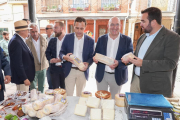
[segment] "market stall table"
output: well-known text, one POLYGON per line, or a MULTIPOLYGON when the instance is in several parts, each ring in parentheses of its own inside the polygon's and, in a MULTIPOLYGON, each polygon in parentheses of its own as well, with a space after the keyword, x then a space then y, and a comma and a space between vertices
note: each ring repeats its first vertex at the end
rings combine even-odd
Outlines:
MULTIPOLYGON (((57 117, 51 117, 52 119, 63 120, 90 120, 90 108, 88 108, 87 112, 85 117, 75 115, 74 112, 76 104, 78 104, 79 99, 80 97, 71 96, 67 96, 68 105, 66 111, 64 113, 57 117)), ((115 104, 115 120, 122 120, 118 117, 122 115, 123 118, 122 119, 123 120, 127 120, 127 116, 125 112, 124 107, 117 107, 115 104)), ((29 118, 29 120, 38 120, 38 118, 29 118)), ((26 118, 28 117, 26 116, 25 116, 26 118)))

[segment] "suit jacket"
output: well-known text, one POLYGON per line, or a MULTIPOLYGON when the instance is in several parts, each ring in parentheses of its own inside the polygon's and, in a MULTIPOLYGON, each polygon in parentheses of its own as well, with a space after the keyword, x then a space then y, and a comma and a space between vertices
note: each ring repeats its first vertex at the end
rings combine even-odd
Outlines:
POLYGON ((43 38, 43 36, 39 34, 40 40, 40 47, 39 45, 40 49, 40 61, 39 61, 35 47, 33 43, 33 39, 32 41, 33 38, 30 36, 26 41, 26 43, 30 49, 33 55, 35 64, 35 70, 38 71, 45 69, 49 67, 49 64, 46 57, 45 52, 47 48, 48 42, 47 44, 47 40, 43 38))
MULTIPOLYGON (((123 63, 121 61, 122 56, 126 54, 126 53, 133 52, 133 48, 131 40, 131 38, 122 34, 120 34, 119 44, 116 56, 115 60, 116 59, 119 63, 119 64, 115 69, 115 79, 118 86, 119 84, 119 86, 127 82, 128 80, 128 73, 127 66, 123 63)), ((104 35, 98 38, 98 40, 95 51, 94 56, 97 52, 98 53, 102 54, 106 56, 107 55, 106 51, 107 53, 107 46, 108 38, 108 34, 104 35)), ((105 66, 105 64, 98 62, 97 65, 95 77, 98 82, 101 82, 104 76, 105 66)))
POLYGON ((20 84, 24 84, 24 80, 29 79, 31 81, 33 81, 35 76, 35 69, 34 60, 33 56, 31 52, 24 41, 22 39, 18 34, 14 34, 14 35, 10 41, 8 47, 10 59, 10 65, 12 76, 11 82, 13 83, 20 84))
MULTIPOLYGON (((82 58, 83 60, 81 61, 86 62, 88 62, 90 67, 91 63, 92 65, 93 60, 92 60, 94 48, 94 40, 90 37, 85 34, 84 35, 84 42, 83 49, 82 58)), ((64 39, 61 49, 60 53, 60 57, 62 60, 63 55, 66 55, 68 53, 73 53, 74 49, 74 38, 75 40, 74 35, 76 33, 70 33, 72 34, 67 34, 64 39)), ((63 62, 64 67, 65 77, 67 77, 70 72, 72 65, 72 63, 70 62, 64 61, 66 62, 63 62)), ((88 80, 89 72, 89 66, 88 68, 84 73, 87 80, 88 80)))
POLYGON ((3 75, 2 70, 4 70, 5 77, 7 75, 11 76, 11 72, 9 63, 3 53, 1 47, 0 49, 0 80, 1 90, 0 91, 5 90, 4 80, 4 76, 3 75))
MULTIPOLYGON (((162 28, 152 42, 147 51, 143 59, 142 67, 140 67, 140 88, 142 93, 161 94, 162 94, 167 97, 171 97, 172 93, 172 80, 173 74, 172 76, 173 71, 177 65, 179 57, 180 51, 180 39, 179 35, 167 29, 163 26, 162 28)), ((136 49, 134 54, 138 57, 139 50, 142 44, 146 37, 145 33, 139 39, 137 43, 136 49)))
MULTIPOLYGON (((51 38, 48 45, 47 49, 45 53, 46 53, 47 61, 48 59, 49 63, 52 58, 57 58, 56 54, 57 56, 57 38, 55 37, 53 38, 51 38)), ((55 65, 55 63, 50 63, 50 70, 51 74, 53 72, 59 72, 59 69, 63 69, 62 68, 55 65)))

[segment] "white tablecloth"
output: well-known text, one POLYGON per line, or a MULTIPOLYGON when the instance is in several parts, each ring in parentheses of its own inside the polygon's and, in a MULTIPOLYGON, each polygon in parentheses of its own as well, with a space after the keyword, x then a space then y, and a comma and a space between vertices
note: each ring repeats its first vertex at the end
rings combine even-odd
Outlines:
MULTIPOLYGON (((87 112, 85 117, 78 116, 74 114, 74 112, 76 104, 78 104, 79 98, 80 97, 68 96, 67 97, 68 105, 66 111, 64 113, 57 117, 52 117, 53 120, 55 119, 56 120, 90 120, 90 108, 88 108, 87 112)), ((127 116, 125 112, 124 107, 119 107, 115 106, 115 120, 121 120, 119 116, 120 114, 120 116, 123 115, 123 116, 122 120, 127 120, 127 116), (121 112, 123 113, 120 113, 121 112)), ((29 118, 29 120, 38 120, 38 118, 29 118)))

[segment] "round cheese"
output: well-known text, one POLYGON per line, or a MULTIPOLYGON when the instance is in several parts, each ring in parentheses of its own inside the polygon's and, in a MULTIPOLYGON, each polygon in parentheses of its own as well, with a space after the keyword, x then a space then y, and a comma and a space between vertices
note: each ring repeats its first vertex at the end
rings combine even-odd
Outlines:
POLYGON ((87 97, 92 96, 92 93, 87 91, 85 91, 81 93, 81 97, 84 97, 89 98, 87 97))
POLYGON ((115 102, 116 106, 120 107, 124 107, 125 106, 124 103, 124 94, 116 94, 115 97, 115 102))

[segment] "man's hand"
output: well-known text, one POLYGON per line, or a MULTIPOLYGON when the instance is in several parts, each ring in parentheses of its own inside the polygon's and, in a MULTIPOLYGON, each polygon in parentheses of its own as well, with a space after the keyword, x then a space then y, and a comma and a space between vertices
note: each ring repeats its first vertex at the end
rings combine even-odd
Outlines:
POLYGON ((129 62, 129 58, 126 60, 125 61, 122 57, 121 60, 126 66, 129 62))
POLYGON ((95 55, 93 58, 93 60, 97 65, 98 62, 99 61, 95 59, 95 55))
POLYGON ((133 64, 138 67, 141 67, 142 65, 143 60, 135 56, 133 60, 131 57, 129 61, 133 64))
POLYGON ((83 70, 80 71, 86 71, 89 65, 89 63, 85 62, 83 62, 85 66, 83 70))
POLYGON ((114 60, 114 64, 110 65, 109 67, 113 70, 118 66, 119 62, 116 60, 114 60))
POLYGON ((50 63, 56 63, 61 62, 61 59, 56 58, 52 58, 50 61, 50 63))
POLYGON ((7 84, 11 82, 11 76, 7 75, 6 77, 5 75, 4 83, 7 84))
POLYGON ((72 58, 70 58, 70 55, 73 53, 68 53, 67 55, 63 56, 63 59, 72 63, 73 65, 74 63, 74 62, 72 58))
POLYGON ((24 82, 24 83, 26 86, 30 86, 31 84, 29 80, 27 78, 24 82))

